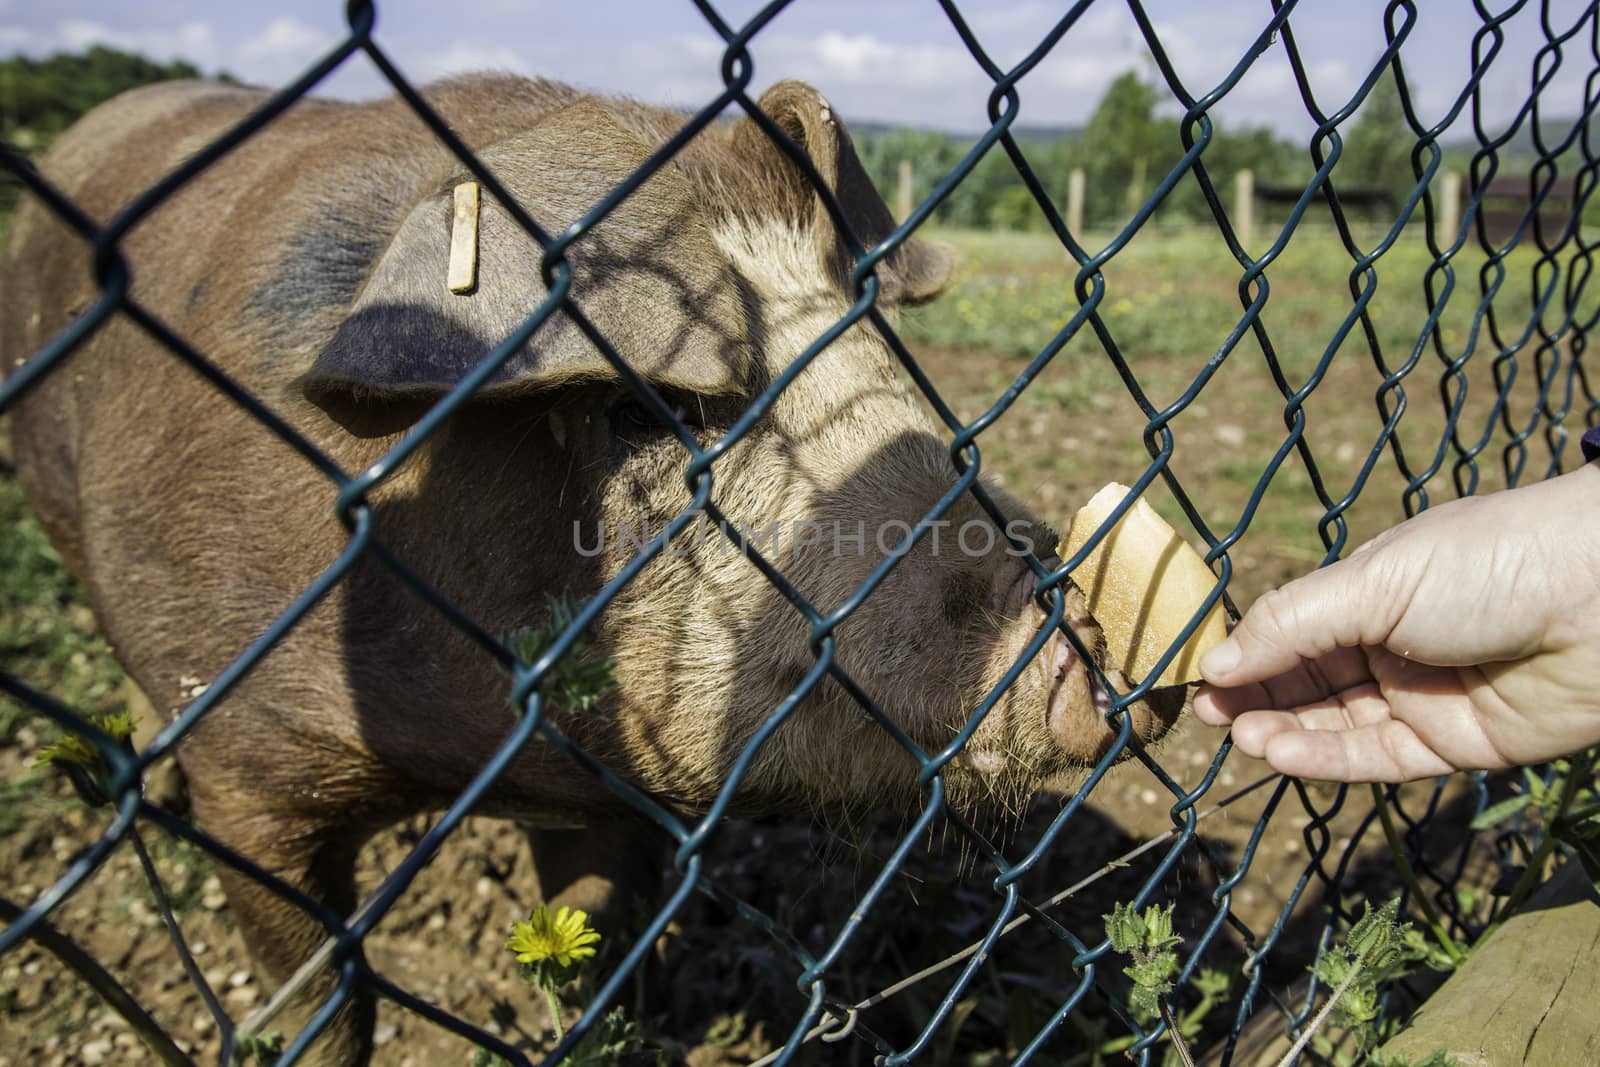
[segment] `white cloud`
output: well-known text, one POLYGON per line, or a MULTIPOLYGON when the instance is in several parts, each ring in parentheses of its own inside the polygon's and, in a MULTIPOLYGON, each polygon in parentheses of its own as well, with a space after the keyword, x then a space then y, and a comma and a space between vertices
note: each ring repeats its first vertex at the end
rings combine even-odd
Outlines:
POLYGON ((291 56, 297 60, 309 59, 329 47, 333 41, 326 33, 290 17, 274 19, 263 32, 239 45, 237 52, 241 59, 252 60, 268 57, 291 56))
POLYGON ((334 36, 327 31, 290 17, 278 17, 257 33, 242 40, 232 50, 232 72, 246 81, 270 85, 281 85, 291 80, 334 44, 334 36))
MULTIPOLYGON (((28 48, 34 37, 32 32, 22 27, 0 26, 0 49, 21 51, 28 48)), ((0 0, 0 10, 3 10, 4 0, 0 0)))
POLYGON ((67 50, 82 50, 97 44, 137 53, 158 61, 185 60, 205 70, 216 69, 219 52, 215 33, 207 23, 191 21, 172 27, 156 27, 134 30, 117 28, 88 19, 69 19, 59 23, 58 36, 67 50))
POLYGON ((427 57, 419 67, 424 76, 429 79, 457 73, 473 71, 509 71, 526 74, 533 72, 527 62, 515 51, 503 45, 485 45, 470 41, 458 40, 453 42, 440 53, 427 57))

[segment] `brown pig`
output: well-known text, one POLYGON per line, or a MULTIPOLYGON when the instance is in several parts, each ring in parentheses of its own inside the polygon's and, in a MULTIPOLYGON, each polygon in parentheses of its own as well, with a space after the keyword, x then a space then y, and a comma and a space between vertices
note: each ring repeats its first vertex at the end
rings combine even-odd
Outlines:
MULTIPOLYGON (((350 473, 370 466, 544 299, 540 248, 486 191, 478 214, 475 288, 447 288, 455 188, 471 176, 399 100, 344 103, 302 100, 138 221, 121 243, 138 300, 350 473)), ((81 579, 117 655, 157 708, 175 708, 241 653, 349 544, 332 481, 120 313, 23 399, 14 427, 20 473, 49 535, 81 579)), ((364 838, 395 820, 449 803, 514 725, 505 671, 369 552, 178 746, 198 825, 222 842, 342 913, 354 909, 353 859, 364 838)), ((689 502, 686 448, 644 408, 568 315, 557 311, 493 378, 366 497, 377 540, 491 634, 543 623, 551 596, 592 596, 689 502)), ((573 301, 709 447, 851 303, 847 247, 801 172, 748 117, 707 128, 570 249, 573 301)), ((712 802, 742 748, 816 663, 803 615, 712 527, 705 538, 687 532, 616 595, 594 630, 616 679, 594 710, 550 712, 567 736, 668 809, 692 815, 712 802)), ((838 336, 713 466, 712 500, 820 612, 834 611, 957 480, 947 440, 901 381, 891 348, 864 322, 838 336)), ((1033 576, 1012 542, 967 493, 835 633, 837 664, 925 752, 943 750, 1041 627, 1033 576)), ((425 95, 531 216, 557 233, 627 177, 685 117, 543 81, 471 76, 433 86, 425 95)), ((544 895, 597 909, 616 885, 648 886, 667 838, 552 746, 525 747, 482 806, 530 825, 544 895)), ((1058 632, 997 701, 946 775, 960 804, 1068 785, 1113 739, 1085 666, 1058 632)), ((41 171, 102 221, 264 101, 264 92, 201 82, 135 90, 92 112, 54 144, 41 171)), ((732 807, 740 815, 915 803, 918 765, 834 680, 824 679, 757 753, 732 807)), ((0 278, 0 342, 8 366, 40 348, 98 296, 85 245, 35 201, 16 214, 0 278)), ((893 228, 838 118, 816 91, 791 81, 766 91, 759 105, 808 155, 867 248, 893 228)), ((300 907, 229 871, 228 895, 252 952, 277 980, 292 974, 326 934, 300 907)), ((939 249, 911 239, 877 266, 883 310, 930 299, 947 284, 952 265, 939 249)), ((359 994, 313 1051, 320 1062, 362 1062, 369 1051, 372 1003, 359 994)), ((1015 540, 1050 559, 1057 536, 1021 504, 990 485, 1015 540)), ((1159 737, 1183 703, 1180 689, 1130 708, 1139 737, 1159 737)), ((1077 590, 1066 584, 1067 621, 1089 650, 1103 644, 1077 590)), ((332 988, 328 975, 307 985, 290 1018, 302 1023, 332 988)))

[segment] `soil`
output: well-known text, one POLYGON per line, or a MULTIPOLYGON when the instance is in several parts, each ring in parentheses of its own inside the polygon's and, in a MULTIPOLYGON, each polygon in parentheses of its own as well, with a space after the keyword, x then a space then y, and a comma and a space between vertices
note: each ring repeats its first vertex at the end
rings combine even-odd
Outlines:
MULTIPOLYGON (((448 844, 364 945, 373 970, 458 1017, 533 1048, 544 1038, 545 1010, 504 947, 510 924, 530 909, 531 867, 525 842, 512 824, 473 817, 448 844)), ((805 1008, 793 985, 801 968, 766 936, 713 902, 695 895, 622 1002, 641 1031, 669 1060, 701 1067, 748 1063, 782 1044, 805 1008)), ((1264 806, 1279 801, 1229 906, 1260 944, 1306 871, 1313 851, 1328 850, 1317 868, 1330 877, 1360 828, 1345 895, 1383 900, 1397 882, 1364 792, 1270 782, 1199 824, 1199 836, 1229 875, 1245 854, 1264 806), (1337 808, 1321 830, 1313 818, 1337 808)), ((888 817, 845 828, 807 820, 731 824, 712 839, 705 869, 714 882, 774 917, 814 954, 826 949, 908 824, 888 817)), ((857 1002, 980 938, 1001 909, 993 869, 936 821, 829 973, 829 995, 857 1002)), ((133 851, 125 843, 51 919, 108 968, 196 1062, 215 1062, 219 1031, 181 967, 133 851)), ((986 468, 1049 517, 1061 519, 1107 481, 1132 482, 1146 455, 1124 401, 1040 402, 1026 396, 980 440, 986 468)), ((127 1024, 49 952, 27 943, 0 958, 0 1067, 154 1062, 127 1024)), ((1034 923, 1005 937, 956 1007, 954 1022, 935 1035, 926 1062, 986 1063, 1013 1053, 1075 988, 1071 949, 1034 923)), ((1205 396, 1177 420, 1175 470, 1215 530, 1227 529, 1282 434, 1281 398, 1260 383, 1216 393, 1249 401, 1224 405, 1205 396)), ((1112 771, 1020 884, 1024 897, 1037 902, 1100 871, 1136 845, 1170 829, 1174 793, 1147 768, 1131 762, 1112 771)), ((195 960, 231 1018, 242 1021, 270 992, 245 952, 207 859, 143 826, 195 960)), ((4 801, 21 806, 20 828, 0 839, 0 895, 25 904, 49 886, 105 826, 105 817, 76 801, 62 776, 50 773, 37 788, 4 801)), ((1316 503, 1302 469, 1291 465, 1232 554, 1238 606, 1319 562, 1316 503)), ((1371 369, 1338 360, 1319 395, 1345 401, 1320 406, 1309 432, 1336 488, 1346 485, 1376 434, 1371 369)), ((384 1002, 378 1016, 375 1063, 395 1067, 473 1063, 472 1045, 399 1006, 384 1002)), ((998 395, 1021 363, 976 353, 926 350, 923 364, 962 419, 974 416, 998 395)), ((1138 892, 1170 845, 1118 865, 1049 914, 1091 946, 1103 938, 1100 916, 1138 892)), ((1326 917, 1323 880, 1315 875, 1264 964, 1263 994, 1290 988, 1303 976, 1326 917)), ((1216 913, 1217 872, 1190 846, 1160 881, 1152 901, 1175 901, 1186 954, 1216 913)), ((914 1039, 957 973, 948 969, 860 1013, 859 1029, 902 1049, 914 1039)), ((1188 720, 1155 753, 1160 764, 1184 792, 1198 788, 1222 742, 1222 734, 1188 720)), ((1015 862, 1039 841, 1065 800, 1041 797, 1022 817, 997 823, 1006 856, 1015 862)), ((1399 520, 1397 483, 1385 460, 1354 513, 1359 536, 1399 520)), ((419 818, 380 837, 362 856, 363 884, 370 887, 418 841, 429 820, 419 818)), ((1201 811, 1267 775, 1263 766, 1234 752, 1197 806, 1201 811)), ((0 745, 0 783, 24 781, 39 742, 32 729, 0 745)), ((1455 790, 1427 838, 1437 859, 1465 838, 1455 790)), ((1244 936, 1224 925, 1206 951, 1205 962, 1236 974, 1246 954, 1244 936)), ((874 1049, 863 1040, 808 1049, 806 1062, 870 1063, 874 1049)), ((1057 1062, 1086 1043, 1075 1023, 1060 1028, 1045 1062, 1057 1062)), ((1409 814, 1421 812, 1432 788, 1421 784, 1407 793, 1409 814)), ((1077 1017, 1107 1018, 1091 995, 1077 1017)), ((1101 966, 1099 980, 1116 986, 1118 967, 1101 966)), ((1236 1003, 1207 1021, 1225 1029, 1236 1003)), ((630 939, 612 934, 606 944, 616 952, 630 939)))

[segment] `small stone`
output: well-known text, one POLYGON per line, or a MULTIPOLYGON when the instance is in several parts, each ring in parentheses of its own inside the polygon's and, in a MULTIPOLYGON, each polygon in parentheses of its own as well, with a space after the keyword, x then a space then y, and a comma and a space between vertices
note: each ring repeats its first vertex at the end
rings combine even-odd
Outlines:
POLYGON ((1246 431, 1239 425, 1227 423, 1216 424, 1213 430, 1214 435, 1219 443, 1227 447, 1238 448, 1246 443, 1246 431))
POLYGON ((214 990, 219 989, 227 982, 228 972, 225 967, 219 966, 202 972, 202 976, 207 985, 214 990))
POLYGON ((206 953, 209 949, 208 943, 203 941, 195 941, 190 947, 190 951, 192 955, 197 957, 206 953))
POLYGON ((214 1028, 215 1023, 208 1012, 200 1012, 194 1017, 190 1029, 198 1036, 203 1037, 214 1028))
POLYGON ((202 884, 201 906, 207 910, 219 912, 226 904, 226 898, 219 879, 214 875, 207 878, 202 884))
POLYGON ((96 1067, 107 1062, 107 1058, 113 1050, 113 1041, 108 1038, 102 1038, 84 1043, 78 1050, 81 1062, 88 1067, 96 1067))
POLYGON ((259 992, 256 988, 249 986, 241 986, 228 989, 223 995, 223 1002, 231 1009, 238 1011, 250 1008, 256 1003, 259 997, 259 992))
POLYGON ((444 929, 447 925, 447 921, 444 915, 440 912, 436 912, 427 919, 425 925, 425 929, 431 932, 436 932, 444 929))
POLYGON ((394 1040, 398 1034, 398 1026, 391 1024, 378 1027, 374 1032, 373 1037, 374 1044, 380 1046, 388 1043, 394 1040))
POLYGON ((483 897, 489 897, 493 891, 493 881, 489 878, 485 876, 478 879, 475 885, 475 891, 478 896, 483 897))
POLYGON ((125 1030, 115 1035, 112 1040, 114 1045, 119 1048, 126 1049, 131 1048, 139 1044, 139 1039, 132 1033, 125 1030))
POLYGON ((1141 803, 1147 806, 1157 804, 1159 797, 1155 790, 1147 788, 1141 792, 1140 797, 1141 803))
POLYGON ((251 980, 251 976, 249 972, 245 970, 237 970, 227 978, 227 984, 233 988, 238 988, 248 984, 251 980))

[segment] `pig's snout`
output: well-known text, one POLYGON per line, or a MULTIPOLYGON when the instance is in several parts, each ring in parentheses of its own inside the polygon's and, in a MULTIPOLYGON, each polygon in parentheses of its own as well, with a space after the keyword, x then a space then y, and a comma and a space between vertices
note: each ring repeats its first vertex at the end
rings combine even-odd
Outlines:
MULTIPOLYGON (((1023 675, 1037 683, 1026 687, 1034 707, 1031 713, 1047 744, 1068 763, 1082 765, 1101 759, 1118 737, 1120 726, 1106 720, 1113 703, 1112 695, 1099 685, 1084 658, 1063 633, 1052 633, 1023 675)), ((1143 699, 1128 705, 1124 712, 1131 720, 1132 734, 1145 744, 1156 741, 1177 721, 1186 700, 1186 687, 1179 685, 1150 690, 1143 699)), ((1108 659, 1102 630, 1089 614, 1082 594, 1068 581, 1060 586, 1066 602, 1064 621, 1116 689, 1124 692, 1133 685, 1108 659)), ((1035 599, 1038 580, 1032 570, 1022 565, 1020 574, 1007 579, 1007 615, 1034 634, 1048 616, 1035 599)), ((1009 769, 1009 761, 976 742, 963 752, 957 764, 982 775, 997 775, 1009 769)), ((1061 562, 1054 554, 1040 560, 1048 570, 1055 570, 1061 562)), ((1028 708, 1015 706, 1012 713, 1028 718, 1028 708)))

